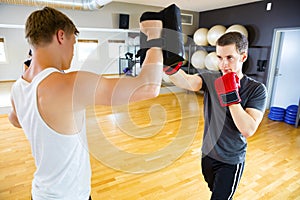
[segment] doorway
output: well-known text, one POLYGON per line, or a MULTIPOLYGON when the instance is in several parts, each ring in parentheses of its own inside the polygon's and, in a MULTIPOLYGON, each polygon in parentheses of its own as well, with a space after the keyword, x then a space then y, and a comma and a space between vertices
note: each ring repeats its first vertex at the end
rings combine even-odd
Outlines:
POLYGON ((273 106, 285 108, 291 104, 298 105, 300 94, 300 58, 298 52, 300 41, 300 26, 295 28, 282 28, 274 30, 269 69, 267 84, 268 92, 268 97, 267 108, 273 106))

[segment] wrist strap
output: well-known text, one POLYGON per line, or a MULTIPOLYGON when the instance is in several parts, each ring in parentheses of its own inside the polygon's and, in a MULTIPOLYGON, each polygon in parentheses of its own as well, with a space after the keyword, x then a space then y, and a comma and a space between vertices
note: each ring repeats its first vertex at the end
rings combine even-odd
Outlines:
MULTIPOLYGON (((163 38, 156 38, 158 39, 153 39, 146 42, 146 46, 145 48, 159 47, 162 48, 165 46, 165 42, 163 38)), ((141 48, 143 48, 142 46, 141 48)))
POLYGON ((226 105, 235 103, 239 103, 240 101, 239 95, 237 91, 235 90, 224 94, 222 94, 220 96, 223 104, 226 105))
POLYGON ((157 47, 162 48, 165 46, 165 40, 162 38, 156 38, 158 39, 153 39, 142 43, 140 47, 140 48, 135 56, 136 56, 136 58, 140 57, 142 55, 146 54, 147 50, 153 47, 157 47))

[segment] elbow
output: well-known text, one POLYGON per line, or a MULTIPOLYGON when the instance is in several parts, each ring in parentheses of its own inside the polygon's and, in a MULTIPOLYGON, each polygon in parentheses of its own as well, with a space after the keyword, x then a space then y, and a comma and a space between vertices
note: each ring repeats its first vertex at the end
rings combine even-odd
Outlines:
POLYGON ((14 125, 14 127, 18 128, 22 128, 22 126, 18 123, 12 125, 14 125))
POLYGON ((143 92, 139 91, 139 95, 143 95, 139 98, 142 100, 145 100, 155 98, 159 96, 160 92, 160 86, 152 85, 151 86, 147 86, 143 88, 143 92))
POLYGON ((252 136, 254 134, 252 134, 248 132, 241 132, 242 135, 246 138, 248 138, 252 136))
POLYGON ((150 88, 147 88, 147 93, 149 93, 145 96, 148 96, 149 100, 151 98, 155 98, 159 96, 160 92, 160 86, 150 86, 150 88))
POLYGON ((22 128, 18 120, 14 117, 12 117, 14 116, 10 114, 8 117, 8 118, 10 122, 13 126, 18 128, 22 128))
POLYGON ((253 136, 256 131, 256 129, 252 128, 247 128, 249 129, 242 130, 240 131, 242 135, 246 138, 248 138, 252 136, 253 136))
POLYGON ((195 92, 200 91, 201 87, 197 85, 194 85, 193 88, 192 86, 190 90, 195 92))

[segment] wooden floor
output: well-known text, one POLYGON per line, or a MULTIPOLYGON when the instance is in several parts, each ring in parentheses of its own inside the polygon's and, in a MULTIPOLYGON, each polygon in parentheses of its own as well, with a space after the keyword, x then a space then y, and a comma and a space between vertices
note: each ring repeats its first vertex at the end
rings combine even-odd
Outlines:
MULTIPOLYGON (((163 94, 156 99, 133 104, 129 106, 112 108, 99 106, 87 110, 87 120, 88 140, 90 148, 92 169, 92 199, 97 200, 136 200, 209 200, 210 193, 201 174, 200 159, 200 147, 202 142, 203 120, 202 95, 189 93, 163 94)), ((300 129, 282 122, 274 122, 265 117, 256 134, 248 140, 248 149, 245 170, 239 187, 235 195, 236 200, 259 200, 263 199, 270 200, 300 199, 300 129)), ((23 134, 22 130, 12 127, 7 120, 7 115, 0 115, 0 199, 29 199, 30 195, 32 175, 35 169, 28 142, 23 134)))

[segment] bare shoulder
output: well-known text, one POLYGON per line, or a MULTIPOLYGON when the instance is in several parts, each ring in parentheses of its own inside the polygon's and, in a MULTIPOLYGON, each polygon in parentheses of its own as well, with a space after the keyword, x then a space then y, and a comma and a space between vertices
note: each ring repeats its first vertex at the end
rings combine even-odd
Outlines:
POLYGON ((45 97, 48 103, 56 106, 60 103, 63 102, 68 104, 77 105, 79 109, 84 108, 85 106, 93 104, 95 96, 96 95, 104 97, 109 87, 111 81, 108 80, 100 75, 94 73, 83 71, 74 71, 76 72, 62 73, 56 72, 51 74, 47 78, 43 80, 38 89, 39 97, 45 97))
POLYGON ((100 77, 98 75, 93 73, 81 71, 76 71, 72 72, 66 73, 55 72, 51 74, 46 78, 42 81, 39 87, 41 89, 45 89, 48 91, 52 89, 56 91, 57 92, 68 92, 69 89, 72 92, 75 86, 78 85, 88 85, 89 82, 93 81, 97 81, 100 77), (86 84, 83 83, 88 83, 86 84))
POLYGON ((81 93, 81 91, 73 89, 77 86, 76 80, 79 73, 75 72, 69 73, 63 74, 65 73, 54 72, 47 77, 42 81, 38 87, 37 100, 38 98, 38 108, 41 116, 46 123, 54 130, 60 133, 65 134, 75 133, 80 129, 80 125, 76 124, 78 121, 82 121, 82 115, 77 115, 85 109, 85 105, 78 101, 76 97, 85 96, 87 95, 81 93))
POLYGON ((74 79, 75 81, 76 74, 72 73, 68 73, 66 74, 58 72, 54 72, 48 76, 39 84, 38 89, 38 91, 41 95, 44 91, 45 92, 49 94, 53 93, 57 94, 61 92, 67 92, 68 90, 72 90, 72 86, 74 83, 74 79))

